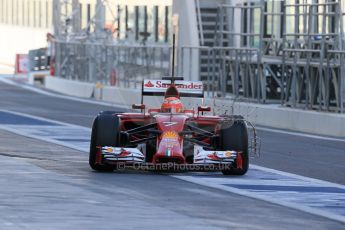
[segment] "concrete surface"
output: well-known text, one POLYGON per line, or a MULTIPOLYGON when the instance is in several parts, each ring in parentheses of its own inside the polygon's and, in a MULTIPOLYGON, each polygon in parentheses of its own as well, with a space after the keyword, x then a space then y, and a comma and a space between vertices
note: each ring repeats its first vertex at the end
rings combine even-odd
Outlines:
MULTIPOLYGON (((215 188, 237 194, 299 210, 305 212, 345 223, 345 186, 318 180, 258 166, 251 164, 250 169, 245 176, 237 177, 232 177, 224 176, 218 172, 212 173, 177 173, 168 175, 179 179, 205 186, 215 188)), ((63 123, 52 120, 26 114, 10 111, 0 110, 0 129, 4 130, 27 137, 63 146, 84 152, 87 156, 89 152, 91 129, 85 127, 67 123, 63 123)), ((125 172, 124 169, 116 171, 116 173, 125 172)))
MULTIPOLYGON (((295 210, 211 188, 193 184, 172 178, 165 175, 140 172, 110 173, 97 173, 90 170, 87 161, 87 154, 57 145, 23 137, 0 130, 0 159, 3 163, 0 169, 0 186, 2 191, 0 195, 0 229, 138 229, 150 229, 154 228, 171 229, 345 229, 344 224, 295 210)), ((345 160, 345 142, 333 142, 264 131, 259 134, 263 138, 262 157, 253 163, 289 172, 344 184, 345 160)), ((94 116, 101 110, 109 110, 124 111, 118 108, 72 101, 39 94, 11 85, 0 83, 0 108, 25 113, 70 123, 90 127, 94 116)))
POLYGON ((1 202, 0 209, 0 229, 12 230, 23 229, 33 229, 38 230, 57 229, 157 229, 209 229, 305 229, 309 227, 316 230, 329 229, 343 229, 345 225, 338 222, 249 198, 215 189, 208 188, 179 180, 168 176, 143 172, 99 173, 90 170, 87 161, 87 154, 52 144, 31 139, 0 131, 0 159, 3 163, 0 169, 1 202))

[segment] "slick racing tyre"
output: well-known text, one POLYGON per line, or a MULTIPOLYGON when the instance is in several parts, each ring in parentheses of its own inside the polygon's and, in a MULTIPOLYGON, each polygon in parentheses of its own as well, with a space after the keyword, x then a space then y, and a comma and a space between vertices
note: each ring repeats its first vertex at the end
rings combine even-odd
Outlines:
POLYGON ((117 146, 118 144, 119 117, 111 115, 116 112, 107 111, 103 112, 96 117, 93 123, 92 130, 90 147, 89 162, 91 168, 97 171, 112 171, 116 169, 116 166, 106 165, 99 165, 95 163, 96 159, 97 146, 117 146))
POLYGON ((229 150, 240 151, 242 152, 242 169, 237 168, 237 162, 235 162, 235 167, 231 169, 224 170, 221 172, 225 175, 245 175, 248 170, 249 165, 248 146, 248 137, 247 128, 245 122, 242 120, 235 120, 233 124, 229 127, 225 127, 225 128, 221 130, 221 147, 223 151, 229 150))

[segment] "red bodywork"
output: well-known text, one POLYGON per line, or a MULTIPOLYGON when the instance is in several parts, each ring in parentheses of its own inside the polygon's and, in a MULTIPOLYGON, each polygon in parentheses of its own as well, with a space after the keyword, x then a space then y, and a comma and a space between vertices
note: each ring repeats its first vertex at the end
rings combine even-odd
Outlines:
MULTIPOLYGON (((186 123, 192 122, 202 127, 208 127, 217 133, 219 126, 218 126, 222 118, 217 116, 208 116, 195 114, 193 110, 185 110, 184 113, 175 114, 165 113, 158 113, 153 115, 149 113, 128 113, 118 114, 121 121, 121 130, 125 131, 132 128, 141 127, 149 124, 156 123, 157 129, 162 133, 156 137, 156 151, 152 159, 149 163, 163 163, 172 162, 180 164, 184 164, 187 163, 183 150, 184 140, 182 135, 179 134, 185 129, 186 123)), ((131 141, 139 140, 140 136, 132 135, 131 141)), ((207 143, 211 142, 207 137, 200 141, 207 143)), ((150 109, 149 112, 158 112, 160 109, 150 109)))
POLYGON ((157 151, 153 158, 153 163, 160 163, 166 161, 176 161, 176 163, 187 163, 183 154, 183 138, 178 134, 183 131, 185 123, 188 118, 186 115, 157 115, 156 118, 158 128, 162 133, 157 140, 157 151))
MULTIPOLYGON (((184 151, 184 142, 187 141, 185 134, 186 127, 191 124, 201 130, 207 130, 212 134, 208 136, 197 136, 199 135, 191 132, 189 142, 194 138, 199 143, 211 144, 211 140, 218 131, 220 122, 224 118, 217 116, 208 116, 200 115, 199 111, 189 110, 184 109, 181 113, 164 113, 159 109, 149 109, 147 113, 126 113, 115 115, 120 118, 121 126, 120 128, 122 132, 127 132, 127 143, 139 143, 153 141, 155 148, 154 152, 151 151, 151 156, 147 162, 148 163, 165 163, 172 162, 180 164, 188 164, 186 154, 184 151), (155 135, 152 140, 152 133, 150 133, 150 129, 154 129, 155 135), (141 126, 143 129, 138 132, 141 126), (127 131, 131 132, 130 135, 127 131)), ((174 84, 171 84, 167 89, 165 93, 165 98, 180 98, 180 94, 174 84)), ((152 87, 151 82, 147 82, 143 87, 152 87)), ((210 108, 207 110, 200 110, 209 112, 210 108)), ((191 150, 189 150, 189 157, 191 154, 191 150)), ((182 102, 181 105, 183 107, 182 102)))
MULTIPOLYGON (((102 164, 114 165, 116 168, 124 165, 130 167, 136 166, 145 167, 150 170, 161 170, 159 166, 168 166, 165 170, 212 171, 216 170, 221 171, 227 175, 233 173, 230 169, 236 168, 240 170, 244 169, 243 174, 248 168, 248 156, 242 151, 247 151, 247 145, 244 141, 248 141, 246 130, 242 132, 246 127, 241 116, 231 115, 210 116, 203 113, 211 112, 210 106, 198 106, 197 110, 193 109, 186 110, 180 100, 180 95, 173 80, 169 83, 165 93, 158 86, 161 81, 156 80, 154 85, 151 81, 143 80, 142 96, 164 96, 166 107, 151 108, 147 109, 142 100, 142 104, 135 104, 131 107, 142 111, 137 113, 123 113, 117 114, 113 113, 109 119, 109 113, 104 113, 104 122, 115 122, 114 127, 107 123, 100 123, 111 128, 117 127, 112 133, 114 139, 108 139, 109 146, 98 146, 95 155, 90 155, 90 166, 95 168, 93 164, 102 166, 102 164), (241 140, 235 139, 241 147, 236 147, 231 138, 236 134, 241 135, 241 140), (178 104, 178 109, 174 109, 169 106, 178 104), (234 124, 234 128, 229 128, 234 124), (178 163, 178 168, 174 167, 178 163)), ((184 96, 191 96, 203 97, 202 81, 197 83, 180 81, 180 87, 184 96), (194 84, 200 86, 201 90, 193 89, 194 84)), ((234 173, 242 173, 242 171, 237 171, 234 173)))

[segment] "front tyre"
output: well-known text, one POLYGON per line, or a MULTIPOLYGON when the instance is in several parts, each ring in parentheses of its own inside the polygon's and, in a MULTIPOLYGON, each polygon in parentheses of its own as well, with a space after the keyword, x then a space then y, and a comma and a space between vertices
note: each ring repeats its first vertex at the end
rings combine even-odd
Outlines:
POLYGON ((247 172, 249 167, 248 144, 248 134, 246 125, 244 121, 245 120, 235 120, 233 125, 229 127, 227 127, 221 130, 221 147, 223 151, 230 150, 238 151, 242 152, 242 168, 238 168, 237 165, 237 160, 235 163, 235 167, 230 169, 224 170, 221 172, 225 175, 243 175, 247 172))
POLYGON ((93 123, 92 130, 90 147, 89 160, 89 164, 91 168, 97 171, 109 172, 115 170, 117 166, 108 165, 104 164, 96 164, 96 160, 97 146, 114 146, 114 147, 118 145, 119 119, 116 115, 110 114, 112 113, 103 112, 96 117, 93 123))

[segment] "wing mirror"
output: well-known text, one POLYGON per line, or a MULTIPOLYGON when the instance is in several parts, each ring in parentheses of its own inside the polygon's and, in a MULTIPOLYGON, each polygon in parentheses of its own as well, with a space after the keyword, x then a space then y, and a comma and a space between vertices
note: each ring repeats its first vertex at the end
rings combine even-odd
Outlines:
POLYGON ((211 107, 209 106, 198 106, 198 112, 210 112, 211 111, 211 107))
POLYGON ((146 108, 145 104, 133 104, 132 107, 132 109, 137 109, 144 110, 146 108))
POLYGON ((200 111, 203 116, 204 112, 210 112, 211 111, 211 107, 209 106, 198 106, 198 116, 199 116, 200 111))

